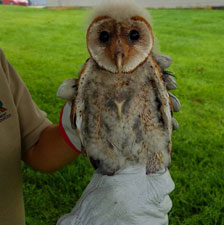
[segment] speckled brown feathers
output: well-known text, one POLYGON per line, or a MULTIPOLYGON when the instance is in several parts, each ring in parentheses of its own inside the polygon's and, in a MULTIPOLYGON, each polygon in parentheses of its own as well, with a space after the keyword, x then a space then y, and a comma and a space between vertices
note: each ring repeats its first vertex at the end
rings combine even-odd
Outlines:
POLYGON ((151 26, 146 17, 146 13, 131 3, 125 4, 119 4, 116 0, 116 4, 112 2, 110 6, 103 6, 105 10, 97 10, 87 32, 87 46, 90 54, 90 58, 83 67, 79 77, 77 95, 74 102, 74 108, 76 112, 76 125, 79 132, 81 141, 88 156, 95 167, 100 167, 103 173, 112 174, 120 168, 135 164, 146 164, 148 174, 168 167, 170 160, 172 130, 171 107, 168 93, 161 75, 160 69, 152 55, 154 40, 151 26), (117 8, 117 12, 112 12, 117 8), (118 14, 122 11, 122 15, 118 14))
POLYGON ((90 158, 98 161, 104 172, 108 173, 130 164, 143 163, 147 165, 147 172, 154 172, 168 166, 170 161, 169 149, 171 145, 171 123, 169 102, 168 95, 165 95, 165 106, 162 99, 164 97, 160 92, 166 92, 165 86, 161 82, 162 90, 158 92, 157 84, 158 80, 161 81, 158 77, 154 78, 156 74, 154 70, 159 73, 152 61, 148 60, 134 72, 130 74, 112 74, 106 71, 100 69, 94 61, 90 59, 87 63, 85 73, 82 74, 82 83, 80 83, 79 92, 76 99, 77 111, 77 123, 87 154, 90 158), (164 110, 168 112, 168 116, 163 112, 164 110))

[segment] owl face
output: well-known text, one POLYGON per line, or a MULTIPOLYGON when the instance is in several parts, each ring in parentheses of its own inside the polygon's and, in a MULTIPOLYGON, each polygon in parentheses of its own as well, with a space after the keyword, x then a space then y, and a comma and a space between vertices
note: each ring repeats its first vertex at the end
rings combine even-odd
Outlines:
POLYGON ((122 19, 118 19, 108 16, 98 16, 93 20, 88 29, 87 34, 87 45, 89 52, 91 56, 98 65, 102 68, 112 73, 131 73, 141 65, 145 61, 152 51, 154 39, 151 27, 147 20, 143 17, 139 16, 133 16, 129 18, 125 17, 122 19))

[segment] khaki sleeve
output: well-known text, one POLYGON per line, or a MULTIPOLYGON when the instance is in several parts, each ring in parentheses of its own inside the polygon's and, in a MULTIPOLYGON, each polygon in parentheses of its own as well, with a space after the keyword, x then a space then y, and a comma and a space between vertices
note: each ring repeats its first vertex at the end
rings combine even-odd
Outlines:
POLYGON ((22 150, 25 151, 29 149, 38 141, 41 134, 44 129, 51 125, 51 123, 46 117, 46 113, 40 110, 37 106, 32 99, 30 94, 24 83, 15 70, 11 65, 6 59, 3 53, 0 48, 0 57, 1 63, 6 74, 9 84, 10 89, 12 93, 14 101, 18 114, 18 118, 20 125, 21 139, 22 146, 22 150))

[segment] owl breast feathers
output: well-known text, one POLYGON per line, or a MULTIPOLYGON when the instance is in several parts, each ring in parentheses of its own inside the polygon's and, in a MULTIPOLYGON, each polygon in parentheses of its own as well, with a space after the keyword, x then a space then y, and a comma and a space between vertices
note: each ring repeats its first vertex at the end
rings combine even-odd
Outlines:
POLYGON ((169 96, 166 88, 164 82, 161 77, 161 71, 153 57, 152 53, 154 45, 154 39, 152 29, 146 12, 130 1, 114 1, 109 3, 107 2, 95 10, 94 16, 87 32, 87 45, 90 55, 79 76, 77 95, 74 100, 74 107, 73 111, 76 115, 76 125, 79 132, 83 147, 83 150, 88 156, 95 166, 101 168, 103 173, 109 174, 119 169, 132 164, 146 164, 148 174, 165 168, 169 165, 170 161, 172 127, 171 114, 171 106, 169 96))

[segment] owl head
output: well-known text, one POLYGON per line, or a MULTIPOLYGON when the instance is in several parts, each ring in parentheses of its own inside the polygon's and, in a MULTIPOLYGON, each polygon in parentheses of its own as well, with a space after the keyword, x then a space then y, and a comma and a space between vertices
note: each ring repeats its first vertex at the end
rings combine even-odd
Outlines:
POLYGON ((107 0, 95 8, 92 19, 87 32, 87 45, 89 53, 95 62, 103 69, 112 73, 131 73, 139 66, 144 63, 147 58, 152 52, 154 41, 152 30, 149 20, 149 16, 147 12, 132 1, 122 0, 117 0, 109 1, 107 0))

